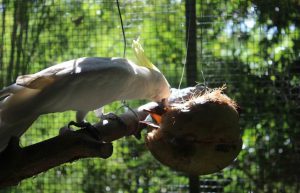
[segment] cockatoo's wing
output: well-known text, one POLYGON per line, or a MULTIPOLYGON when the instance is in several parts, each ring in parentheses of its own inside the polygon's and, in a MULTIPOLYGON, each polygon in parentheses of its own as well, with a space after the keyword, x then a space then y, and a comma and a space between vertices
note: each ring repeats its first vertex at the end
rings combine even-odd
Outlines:
POLYGON ((50 85, 60 78, 60 76, 62 76, 73 73, 76 73, 76 69, 78 62, 82 61, 85 58, 79 58, 81 59, 72 60, 68 61, 52 66, 34 74, 24 75, 18 77, 15 84, 25 87, 33 89, 42 89, 45 87, 50 85))
POLYGON ((26 75, 20 76, 18 77, 16 82, 18 85, 32 89, 41 89, 51 84, 56 80, 54 75, 50 76, 35 76, 34 74, 32 75, 26 75))
POLYGON ((18 84, 15 84, 11 85, 1 90, 0 91, 0 112, 3 107, 3 105, 7 98, 8 97, 13 94, 17 92, 21 89, 22 89, 22 86, 16 85, 18 84))
POLYGON ((0 91, 0 100, 1 102, 1 98, 5 98, 10 95, 14 93, 19 89, 20 89, 20 86, 15 84, 11 85, 1 90, 0 91))
MULTIPOLYGON (((43 70, 34 74, 24 75, 17 77, 16 84, 27 88, 34 89, 42 89, 54 83, 59 80, 63 77, 68 75, 80 73, 81 74, 90 72, 99 71, 106 68, 111 68, 112 62, 114 58, 94 58, 96 57, 87 58, 83 57, 85 58, 81 58, 64 62, 50 67, 43 70)), ((116 60, 120 58, 115 58, 116 60)))

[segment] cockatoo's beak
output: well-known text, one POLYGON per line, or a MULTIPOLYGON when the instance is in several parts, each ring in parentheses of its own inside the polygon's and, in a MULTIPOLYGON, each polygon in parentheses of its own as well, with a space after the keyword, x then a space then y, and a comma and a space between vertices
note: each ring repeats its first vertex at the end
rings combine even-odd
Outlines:
POLYGON ((167 111, 167 107, 165 107, 164 102, 165 104, 165 100, 164 99, 161 103, 157 103, 159 104, 155 107, 150 109, 144 109, 144 111, 148 112, 154 122, 150 121, 140 121, 140 122, 145 124, 153 128, 160 128, 160 124, 162 123, 162 118, 163 114, 167 111))
POLYGON ((167 111, 168 107, 168 99, 166 98, 164 99, 162 99, 161 102, 158 102, 158 106, 156 106, 156 107, 149 110, 149 109, 144 110, 149 113, 152 118, 152 120, 153 118, 158 125, 161 123, 162 119, 162 115, 167 111))
POLYGON ((161 116, 163 115, 161 115, 156 112, 152 110, 145 109, 144 111, 148 112, 152 118, 154 121, 155 119, 156 124, 158 124, 158 126, 161 122, 162 117, 161 116))

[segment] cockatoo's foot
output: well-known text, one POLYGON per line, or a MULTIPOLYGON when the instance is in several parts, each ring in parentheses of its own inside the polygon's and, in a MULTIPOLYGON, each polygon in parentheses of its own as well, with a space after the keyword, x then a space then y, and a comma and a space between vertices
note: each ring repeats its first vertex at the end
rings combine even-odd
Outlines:
POLYGON ((71 128, 69 127, 73 126, 84 128, 89 127, 92 125, 88 122, 84 121, 80 122, 70 121, 68 124, 68 128, 71 128))
POLYGON ((83 121, 78 123, 79 122, 72 121, 70 123, 69 121, 68 128, 70 128, 70 126, 74 126, 79 127, 83 129, 86 129, 91 135, 93 137, 97 140, 100 141, 102 141, 100 133, 91 123, 83 121))

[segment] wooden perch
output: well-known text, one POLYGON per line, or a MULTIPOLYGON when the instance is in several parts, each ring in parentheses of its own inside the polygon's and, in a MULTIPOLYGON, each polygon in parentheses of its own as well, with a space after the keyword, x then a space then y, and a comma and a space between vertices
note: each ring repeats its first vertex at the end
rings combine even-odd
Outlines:
POLYGON ((96 140, 95 138, 88 129, 80 129, 76 131, 67 131, 62 134, 44 141, 22 148, 19 145, 19 139, 15 138, 11 139, 9 144, 5 151, 0 154, 0 188, 8 186, 17 185, 22 180, 33 176, 65 163, 74 161, 83 158, 92 157, 107 158, 112 155, 113 149, 111 142, 126 136, 131 135, 142 128, 138 128, 140 120, 144 120, 148 114, 141 109, 145 108, 149 108, 156 103, 148 103, 134 112, 128 111, 121 115, 120 118, 123 122, 123 123, 116 119, 107 121, 103 123, 102 121, 94 125, 94 126, 101 135, 102 141, 96 140))

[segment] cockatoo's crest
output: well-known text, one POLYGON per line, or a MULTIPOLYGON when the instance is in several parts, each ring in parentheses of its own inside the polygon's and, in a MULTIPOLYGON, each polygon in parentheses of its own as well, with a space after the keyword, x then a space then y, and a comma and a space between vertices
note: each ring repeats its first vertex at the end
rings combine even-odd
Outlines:
POLYGON ((138 65, 141 66, 158 71, 160 70, 152 63, 150 61, 146 56, 144 52, 144 50, 139 42, 139 37, 137 40, 133 40, 132 46, 133 50, 134 53, 138 61, 138 65))

